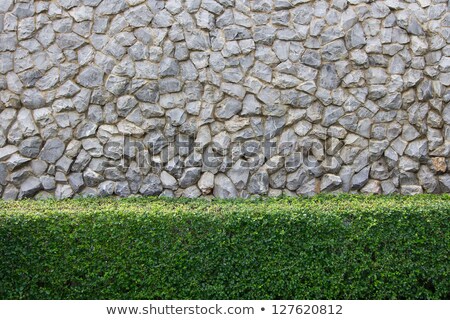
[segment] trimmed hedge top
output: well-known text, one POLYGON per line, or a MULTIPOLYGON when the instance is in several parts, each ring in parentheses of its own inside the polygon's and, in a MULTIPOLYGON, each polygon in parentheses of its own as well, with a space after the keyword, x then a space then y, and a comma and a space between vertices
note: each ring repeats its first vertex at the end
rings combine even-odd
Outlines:
POLYGON ((328 196, 307 198, 265 198, 254 200, 205 200, 142 198, 115 199, 111 198, 0 202, 0 298, 7 299, 450 299, 450 195, 423 195, 411 197, 349 196, 328 196))

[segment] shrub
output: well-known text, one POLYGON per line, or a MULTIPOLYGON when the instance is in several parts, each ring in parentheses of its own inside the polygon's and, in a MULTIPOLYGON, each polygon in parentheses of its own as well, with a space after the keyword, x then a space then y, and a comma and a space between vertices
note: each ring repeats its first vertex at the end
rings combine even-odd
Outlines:
POLYGON ((381 197, 345 196, 291 198, 221 201, 145 198, 111 199, 91 199, 0 202, 0 298, 7 299, 450 299, 450 196, 381 197))

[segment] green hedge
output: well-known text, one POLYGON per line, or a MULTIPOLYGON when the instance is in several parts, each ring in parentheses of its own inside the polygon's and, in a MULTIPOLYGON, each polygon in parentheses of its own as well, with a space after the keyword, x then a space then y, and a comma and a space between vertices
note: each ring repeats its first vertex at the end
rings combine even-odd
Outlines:
POLYGON ((224 201, 158 199, 154 198, 53 200, 35 201, 0 202, 0 298, 7 299, 450 299, 450 196, 424 196, 411 197, 320 196, 307 199, 291 198, 224 201))

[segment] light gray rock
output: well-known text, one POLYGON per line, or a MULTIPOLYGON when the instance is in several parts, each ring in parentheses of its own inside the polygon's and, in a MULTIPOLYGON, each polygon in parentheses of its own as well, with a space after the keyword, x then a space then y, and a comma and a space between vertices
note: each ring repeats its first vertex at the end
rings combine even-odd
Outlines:
POLYGON ((63 155, 65 148, 64 142, 57 138, 54 138, 47 140, 40 154, 40 159, 49 163, 54 163, 63 155))
POLYGON ((44 190, 52 190, 56 188, 56 182, 54 177, 48 175, 44 175, 39 177, 39 179, 44 190))
POLYGON ((82 142, 83 149, 87 151, 90 156, 94 157, 101 157, 103 154, 103 147, 100 142, 99 139, 95 138, 86 138, 88 139, 83 139, 82 142))
POLYGON ((178 61, 172 58, 164 58, 161 62, 159 68, 159 75, 163 77, 166 76, 174 76, 178 75, 179 70, 179 66, 178 61))
POLYGON ((38 137, 31 137, 22 141, 19 146, 19 153, 25 157, 32 158, 37 158, 41 150, 42 143, 42 139, 38 137))
POLYGON ((151 103, 155 103, 158 101, 159 97, 159 87, 157 83, 151 82, 145 85, 138 90, 136 91, 135 96, 139 101, 151 103))
POLYGON ((68 176, 68 181, 73 191, 76 192, 80 191, 85 184, 84 182, 83 175, 82 173, 73 173, 68 176))
POLYGON ((98 192, 99 196, 104 196, 102 197, 114 195, 113 194, 115 189, 115 182, 113 181, 102 181, 98 186, 98 192))
POLYGON ((340 80, 337 74, 335 65, 333 64, 323 64, 320 70, 319 77, 319 86, 325 89, 326 89, 330 90, 335 89, 339 86, 340 80))
POLYGON ((231 180, 234 185, 238 190, 242 190, 246 188, 248 181, 250 170, 250 166, 248 162, 241 159, 239 159, 232 167, 227 173, 227 175, 231 180))
POLYGON ((326 108, 325 107, 322 121, 322 125, 326 127, 327 127, 335 123, 339 118, 343 116, 345 112, 343 109, 344 108, 331 106, 326 108))
MULTIPOLYGON (((341 60, 347 57, 348 53, 347 49, 343 40, 336 40, 325 45, 322 50, 322 54, 323 58, 327 61, 336 61, 341 60)), ((357 61, 363 63, 363 58, 357 58, 357 61)), ((305 61, 304 63, 308 65, 305 61)))
POLYGON ((413 158, 417 159, 421 161, 425 160, 427 158, 428 146, 428 142, 426 139, 411 141, 405 150, 405 154, 413 158))
POLYGON ((13 6, 14 2, 13 0, 4 0, 6 1, 2 1, 2 3, 0 5, 0 13, 5 13, 11 10, 13 6))
POLYGON ((267 172, 261 170, 252 175, 250 178, 247 190, 251 194, 255 194, 262 195, 267 194, 267 193, 269 189, 269 176, 267 172))
POLYGON ((236 189, 232 182, 231 181, 225 174, 220 173, 215 176, 214 182, 214 186, 213 195, 218 198, 225 199, 236 198, 238 194, 236 189))
POLYGON ((234 98, 226 98, 226 99, 219 103, 215 110, 215 116, 220 119, 225 120, 225 119, 229 119, 240 112, 242 109, 242 102, 234 98))
POLYGON ((333 191, 337 189, 341 186, 342 182, 342 180, 339 176, 331 174, 326 174, 322 177, 320 187, 321 192, 328 192, 333 191))
POLYGON ((120 197, 126 197, 131 195, 131 191, 129 185, 127 181, 118 181, 116 184, 114 193, 120 197))
POLYGON ((178 188, 178 183, 176 179, 171 175, 165 171, 162 171, 160 175, 161 182, 163 187, 166 189, 175 190, 178 188))
POLYGON ((389 178, 390 174, 389 169, 387 165, 384 160, 380 160, 372 163, 370 170, 370 174, 371 178, 379 180, 385 180, 389 178))
POLYGON ((369 180, 369 181, 361 190, 362 193, 369 194, 380 194, 382 191, 380 182, 376 180, 369 180))
POLYGON ((187 188, 183 191, 182 196, 188 198, 197 198, 201 196, 202 194, 201 190, 195 185, 194 185, 187 188))
POLYGON ((122 11, 127 7, 127 3, 123 0, 103 0, 96 9, 96 13, 99 15, 107 15, 116 14, 122 11))
POLYGON ((351 180, 351 189, 354 190, 359 190, 364 187, 367 182, 368 182, 369 178, 370 167, 366 167, 360 171, 359 172, 354 174, 351 180))
POLYGON ((186 188, 191 186, 197 183, 199 180, 201 176, 201 168, 188 168, 186 169, 185 169, 179 181, 179 184, 181 188, 186 188))
POLYGON ((361 48, 367 43, 364 31, 360 24, 355 24, 346 34, 345 38, 348 50, 349 49, 361 48))
POLYGON ((294 172, 289 173, 286 178, 286 188, 292 191, 294 191, 300 188, 307 177, 307 173, 303 168, 299 169, 294 172))
POLYGON ((82 70, 76 79, 79 84, 87 88, 94 88, 102 85, 103 83, 103 79, 104 73, 100 68, 92 66, 89 66, 82 70))
POLYGON ((423 192, 423 190, 421 186, 415 185, 402 185, 400 190, 401 194, 406 195, 413 195, 422 194, 423 192))
POLYGON ((286 122, 286 121, 285 117, 278 117, 268 116, 265 122, 264 130, 264 134, 265 138, 269 139, 274 137, 279 134, 282 130, 286 122))
POLYGON ((171 110, 167 111, 167 116, 169 120, 169 123, 173 126, 179 126, 183 124, 186 121, 187 117, 186 113, 183 109, 177 108, 173 109, 169 109, 171 110))
POLYGON ((21 183, 19 195, 19 198, 26 198, 34 196, 36 193, 42 189, 42 187, 41 183, 39 179, 35 177, 30 177, 25 180, 25 181, 21 183))
POLYGON ((274 173, 270 174, 269 179, 269 184, 271 188, 278 189, 282 189, 286 186, 287 174, 286 170, 284 169, 280 169, 274 173))
POLYGON ((154 196, 159 195, 162 191, 163 189, 161 181, 159 177, 155 174, 149 174, 143 179, 142 184, 139 190, 139 192, 143 195, 150 196, 154 196))
POLYGON ((214 174, 213 174, 210 172, 207 172, 203 173, 198 182, 198 186, 201 191, 203 195, 208 195, 212 193, 214 186, 214 178, 215 180, 214 174))
POLYGON ((55 194, 55 198, 59 200, 65 199, 73 197, 74 193, 74 192, 70 185, 68 185, 58 184, 56 187, 55 194))

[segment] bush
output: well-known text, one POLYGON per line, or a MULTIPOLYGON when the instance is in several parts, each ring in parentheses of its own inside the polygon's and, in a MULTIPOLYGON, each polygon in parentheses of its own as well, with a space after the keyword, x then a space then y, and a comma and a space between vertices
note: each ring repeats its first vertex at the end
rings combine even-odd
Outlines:
POLYGON ((145 198, 113 199, 91 199, 0 202, 0 298, 7 299, 450 299, 450 195, 413 197, 335 196, 223 201, 145 198))

